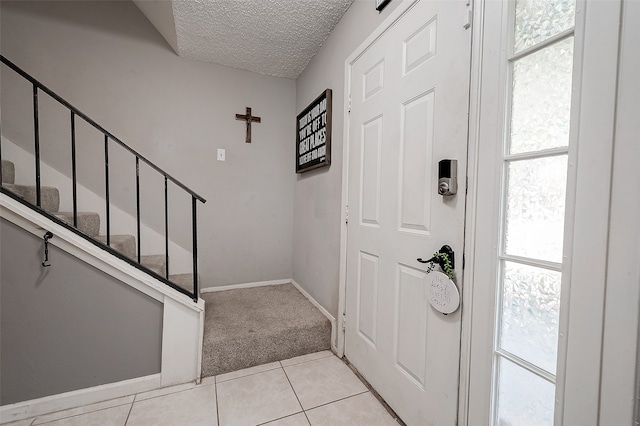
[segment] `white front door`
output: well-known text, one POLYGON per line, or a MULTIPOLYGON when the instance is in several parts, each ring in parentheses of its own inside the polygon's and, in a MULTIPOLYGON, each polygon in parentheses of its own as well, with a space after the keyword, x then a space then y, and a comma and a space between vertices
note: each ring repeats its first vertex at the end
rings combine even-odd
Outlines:
POLYGON ((455 425, 457 414, 461 312, 444 315, 431 307, 427 298, 427 268, 415 259, 429 258, 445 244, 450 245, 456 253, 455 261, 456 283, 462 280, 470 54, 470 31, 464 28, 463 20, 468 8, 465 0, 442 2, 421 0, 414 2, 396 21, 383 24, 388 28, 348 65, 351 106, 349 119, 348 210, 346 293, 346 356, 408 425, 455 425), (458 161, 458 195, 444 197, 438 194, 438 160, 453 159, 458 161))

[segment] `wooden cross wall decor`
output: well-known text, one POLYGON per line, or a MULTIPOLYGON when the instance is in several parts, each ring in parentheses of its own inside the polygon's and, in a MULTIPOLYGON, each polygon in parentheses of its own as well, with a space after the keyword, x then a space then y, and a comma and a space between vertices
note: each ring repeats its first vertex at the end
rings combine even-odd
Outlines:
POLYGON ((252 116, 251 108, 246 107, 246 115, 236 114, 236 120, 241 120, 246 122, 246 143, 251 143, 251 122, 261 123, 261 117, 256 117, 252 116))

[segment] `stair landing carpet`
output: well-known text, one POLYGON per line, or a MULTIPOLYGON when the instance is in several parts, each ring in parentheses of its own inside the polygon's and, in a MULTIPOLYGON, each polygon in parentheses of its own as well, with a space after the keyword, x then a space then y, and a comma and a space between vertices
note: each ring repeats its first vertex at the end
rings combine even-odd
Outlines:
POLYGON ((212 376, 324 350, 330 349, 331 327, 330 321, 291 284, 281 284, 268 286, 204 293, 200 296, 205 300, 205 323, 203 353, 203 376, 212 376))

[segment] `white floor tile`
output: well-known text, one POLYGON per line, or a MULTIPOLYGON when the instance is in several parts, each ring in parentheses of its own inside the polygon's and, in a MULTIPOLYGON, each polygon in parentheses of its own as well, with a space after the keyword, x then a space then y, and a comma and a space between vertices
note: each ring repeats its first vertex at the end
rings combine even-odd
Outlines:
POLYGON ((266 423, 260 426, 309 426, 309 423, 305 414, 303 413, 299 413, 292 416, 286 417, 272 422, 266 423))
POLYGON ((334 356, 300 364, 283 367, 300 402, 305 410, 367 391, 366 387, 342 361, 334 356))
POLYGON ((200 385, 210 385, 215 383, 216 381, 216 377, 214 376, 210 376, 202 378, 200 385))
POLYGON ((58 412, 3 425, 8 426, 27 426, 44 424, 54 426, 126 426, 155 426, 218 426, 218 419, 221 426, 342 426, 397 426, 396 422, 348 367, 328 350, 283 361, 285 368, 276 362, 216 377, 206 377, 199 386, 192 383, 165 388, 130 396, 58 412))
POLYGON ((124 426, 131 407, 129 404, 127 404, 98 411, 94 411, 89 413, 57 420, 46 424, 48 426, 124 426))
POLYGON ((251 426, 271 421, 302 411, 297 399, 282 369, 276 369, 227 381, 217 384, 218 405, 220 426, 251 426))
POLYGON ((328 351, 322 351, 296 357, 281 361, 283 367, 302 363, 319 359, 334 356, 333 352, 326 350, 328 351))
POLYGON ((195 383, 187 383, 184 384, 173 386, 157 389, 151 391, 140 393, 135 396, 135 402, 140 401, 161 396, 182 391, 191 389, 195 387, 195 383))
POLYGON ((368 392, 351 397, 307 411, 306 414, 312 426, 343 426, 398 426, 398 422, 393 419, 386 410, 372 394, 368 392))
POLYGON ((216 383, 220 383, 226 381, 242 377, 271 370, 276 369, 281 367, 279 362, 270 363, 244 369, 216 376, 216 383))
POLYGON ((195 426, 217 426, 215 385, 209 386, 200 386, 187 390, 140 401, 134 403, 126 426, 180 426, 184 425, 195 426))
POLYGON ((37 425, 61 419, 84 414, 109 408, 124 405, 129 405, 133 402, 134 398, 133 396, 127 396, 84 406, 80 407, 56 412, 49 414, 38 416, 32 425, 37 425))

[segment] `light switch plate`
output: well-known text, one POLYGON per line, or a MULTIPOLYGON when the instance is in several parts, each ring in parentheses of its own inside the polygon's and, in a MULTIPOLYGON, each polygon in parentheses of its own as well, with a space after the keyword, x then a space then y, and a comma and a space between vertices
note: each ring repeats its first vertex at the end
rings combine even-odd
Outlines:
POLYGON ((217 152, 217 160, 220 161, 225 161, 225 149, 218 149, 217 152))

